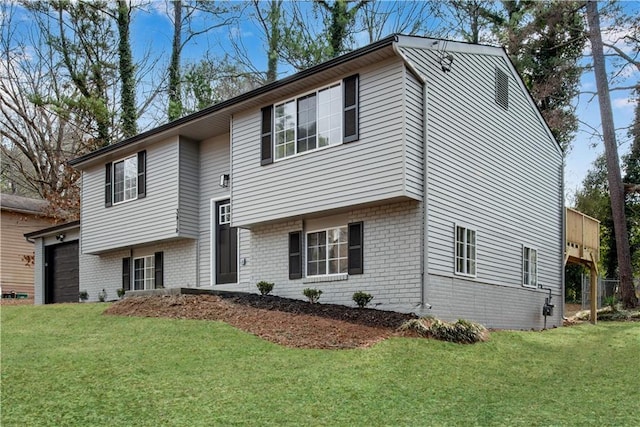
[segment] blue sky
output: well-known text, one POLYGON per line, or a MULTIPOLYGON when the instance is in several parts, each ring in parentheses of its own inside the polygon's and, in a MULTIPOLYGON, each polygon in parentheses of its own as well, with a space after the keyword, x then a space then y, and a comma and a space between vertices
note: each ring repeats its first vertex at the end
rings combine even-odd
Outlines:
MULTIPOLYGON (((582 122, 571 150, 566 157, 565 178, 565 192, 568 203, 572 202, 572 196, 579 187, 591 164, 604 149, 601 141, 592 135, 592 128, 600 129, 600 117, 597 98, 590 94, 580 95, 576 102, 576 113, 582 122)), ((154 2, 155 6, 150 13, 139 13, 134 20, 134 33, 143 34, 148 43, 153 43, 155 52, 165 50, 170 42, 171 26, 166 14, 166 3, 162 2, 154 2)), ((245 46, 254 48, 249 52, 252 60, 258 69, 266 70, 266 62, 260 30, 249 19, 245 19, 242 26, 234 31, 242 40, 245 46)), ((188 47, 183 58, 183 62, 196 61, 205 49, 221 52, 228 47, 228 31, 214 30, 211 34, 193 41, 188 47)), ((634 106, 630 101, 630 93, 626 91, 613 91, 612 96, 613 111, 616 128, 626 128, 632 122, 634 106)), ((616 84, 622 86, 630 86, 640 79, 639 73, 629 68, 625 73, 625 79, 619 78, 616 84)), ((588 92, 595 91, 595 85, 592 72, 584 72, 581 81, 581 89, 588 92)), ((629 139, 624 131, 617 134, 621 155, 629 150, 629 139)), ((627 1, 622 4, 629 13, 640 14, 640 1, 627 1)), ((609 40, 614 40, 624 33, 624 29, 607 30, 603 36, 609 40)), ((146 44, 141 40, 137 40, 138 48, 146 44)), ((602 21, 603 28, 607 28, 607 22, 602 21)), ((589 62, 590 58, 586 57, 584 62, 589 62)), ((587 47, 586 55, 590 54, 587 47)), ((608 71, 612 71, 611 65, 608 71)))
MULTIPOLYGON (((168 6, 166 1, 152 0, 145 10, 134 13, 132 23, 132 36, 134 59, 142 58, 147 51, 157 61, 146 78, 156 84, 166 70, 169 59, 172 33, 172 26, 167 11, 168 6)), ((576 112, 583 123, 577 133, 572 149, 566 157, 565 180, 565 193, 568 203, 571 204, 572 195, 579 186, 594 159, 603 151, 603 146, 599 139, 592 136, 592 128, 600 129, 600 119, 597 99, 590 95, 582 95, 576 101, 576 112)), ((242 26, 231 29, 215 29, 205 35, 194 38, 183 51, 182 63, 195 62, 206 52, 214 56, 232 52, 229 39, 233 36, 241 40, 248 51, 249 58, 257 69, 264 71, 266 67, 265 51, 260 30, 250 18, 248 11, 243 14, 242 26)), ((616 128, 623 128, 629 125, 633 117, 634 105, 629 101, 630 93, 613 91, 612 96, 613 111, 616 128)), ((617 81, 616 85, 631 86, 640 80, 640 72, 629 67, 617 81)), ((581 89, 588 92, 596 90, 592 73, 587 72, 582 75, 581 89)), ((628 1, 621 4, 630 13, 640 15, 640 1, 628 1)), ((619 132, 620 155, 629 150, 629 139, 624 132, 619 132)), ((624 34, 624 29, 617 28, 604 32, 605 39, 614 40, 624 34)), ((155 112, 156 120, 164 115, 164 108, 155 112)), ((283 66, 280 70, 287 74, 293 71, 283 66)), ((204 25, 204 21, 200 20, 196 25, 204 25)), ((607 22, 602 22, 603 29, 607 27, 607 22)), ((585 63, 590 61, 587 56, 585 63)))

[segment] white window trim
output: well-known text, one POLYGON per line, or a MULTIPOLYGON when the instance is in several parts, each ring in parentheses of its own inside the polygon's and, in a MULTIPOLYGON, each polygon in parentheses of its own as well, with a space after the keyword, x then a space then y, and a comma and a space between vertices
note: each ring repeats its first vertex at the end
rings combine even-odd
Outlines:
POLYGON ((138 157, 137 153, 119 159, 112 162, 111 173, 111 191, 112 205, 118 205, 132 201, 138 199, 138 163, 138 157), (136 162, 136 188, 135 197, 127 199, 117 202, 115 201, 116 197, 115 198, 116 185, 115 174, 116 164, 133 158, 135 158, 136 162))
POLYGON ((236 283, 216 284, 216 261, 215 257, 216 253, 216 235, 215 231, 216 227, 216 221, 218 213, 216 207, 216 202, 229 199, 231 204, 231 197, 229 193, 228 195, 210 199, 210 242, 209 249, 210 277, 209 284, 212 288, 216 286, 229 286, 238 285, 240 282, 241 270, 241 266, 240 262, 241 256, 240 250, 241 246, 240 241, 240 229, 235 230, 238 234, 237 239, 238 248, 237 253, 237 264, 238 266, 237 279, 236 283))
MULTIPOLYGON (((453 232, 453 266, 454 274, 457 276, 472 278, 477 278, 478 270, 478 233, 476 228, 465 224, 459 223, 454 223, 453 232), (461 272, 457 272, 457 261, 456 257, 457 245, 457 228, 460 227, 474 232, 475 238, 475 273, 473 274, 461 272)), ((466 238, 466 232, 465 234, 465 240, 466 238)))
POLYGON ((522 286, 528 288, 537 289, 539 284, 538 280, 539 276, 538 271, 539 271, 538 266, 539 251, 536 247, 523 244, 521 252, 521 278, 522 286), (525 273, 524 266, 524 257, 525 247, 536 252, 536 256, 535 285, 529 284, 525 284, 524 277, 525 273))
MULTIPOLYGON (((144 266, 143 271, 146 272, 147 268, 147 259, 152 259, 154 264, 152 269, 155 269, 155 255, 145 255, 147 256, 134 257, 132 265, 133 271, 133 276, 132 287, 135 291, 136 281, 135 275, 136 269, 136 260, 144 260, 144 266)), ((146 287, 147 279, 146 274, 143 278, 143 283, 144 285, 142 290, 150 290, 155 289, 155 270, 153 279, 154 283, 148 288, 146 287)))
MULTIPOLYGON (((338 80, 310 91, 296 95, 295 97, 291 97, 276 103, 272 103, 273 112, 272 127, 271 131, 273 140, 272 145, 272 156, 274 163, 297 157, 305 154, 319 151, 342 145, 344 139, 342 136, 344 132, 344 114, 340 113, 340 134, 341 136, 338 143, 328 145, 301 152, 297 152, 293 155, 277 158, 276 153, 276 134, 275 130, 276 118, 276 107, 294 101, 296 106, 296 125, 294 128, 294 143, 297 150, 297 100, 311 94, 317 94, 321 91, 336 86, 340 87, 341 97, 341 104, 344 104, 344 87, 343 80, 338 80)), ((316 97, 316 128, 317 130, 318 108, 318 97, 316 97)), ((317 143, 317 134, 316 132, 316 145, 317 143)))
MULTIPOLYGON (((331 279, 340 280, 345 280, 348 275, 348 271, 345 273, 333 273, 310 275, 308 273, 308 235, 313 233, 324 232, 331 230, 343 228, 347 228, 347 267, 348 265, 348 224, 339 225, 304 231, 304 240, 303 244, 304 250, 304 264, 305 268, 304 277, 310 279, 327 278, 327 280, 316 280, 319 281, 330 281, 331 279)), ((325 260, 326 264, 326 271, 329 271, 329 260, 328 256, 325 260)))

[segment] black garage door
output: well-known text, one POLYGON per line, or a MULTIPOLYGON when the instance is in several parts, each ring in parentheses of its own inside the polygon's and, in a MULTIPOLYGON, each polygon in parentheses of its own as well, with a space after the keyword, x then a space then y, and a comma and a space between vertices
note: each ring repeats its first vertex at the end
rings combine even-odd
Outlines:
POLYGON ((76 241, 45 247, 45 303, 79 302, 79 267, 78 242, 76 241))

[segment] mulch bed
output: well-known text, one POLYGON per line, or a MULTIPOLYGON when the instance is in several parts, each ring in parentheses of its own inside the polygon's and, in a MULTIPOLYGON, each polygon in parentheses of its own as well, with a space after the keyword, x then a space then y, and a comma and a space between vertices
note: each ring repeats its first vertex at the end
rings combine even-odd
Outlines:
POLYGON ((221 321, 275 343, 296 348, 338 349, 367 347, 393 335, 399 335, 398 328, 406 321, 417 316, 409 314, 363 308, 355 308, 332 304, 311 304, 305 301, 271 296, 262 296, 255 294, 231 294, 229 295, 174 295, 135 297, 129 297, 112 304, 104 313, 108 315, 159 317, 221 321))

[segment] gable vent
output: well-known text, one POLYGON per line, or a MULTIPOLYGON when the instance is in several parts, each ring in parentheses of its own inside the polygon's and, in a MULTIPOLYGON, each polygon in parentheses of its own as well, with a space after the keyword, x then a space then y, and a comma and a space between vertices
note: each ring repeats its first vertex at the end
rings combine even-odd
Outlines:
POLYGON ((508 109, 509 87, 509 79, 507 74, 500 70, 496 68, 495 73, 495 89, 496 103, 506 110, 508 109))

